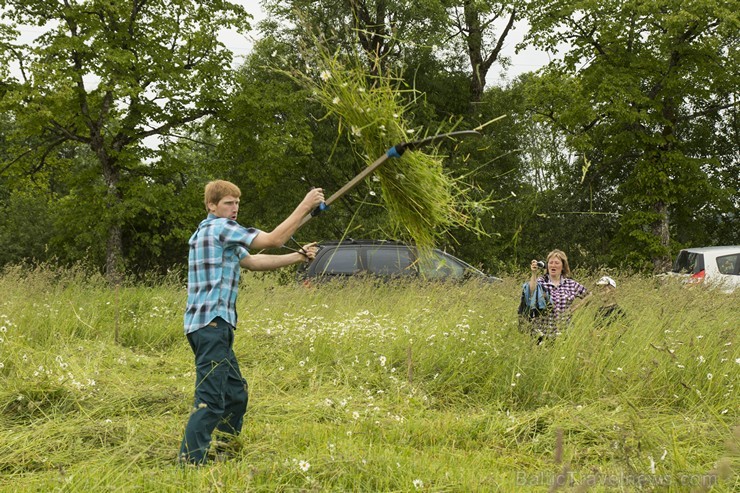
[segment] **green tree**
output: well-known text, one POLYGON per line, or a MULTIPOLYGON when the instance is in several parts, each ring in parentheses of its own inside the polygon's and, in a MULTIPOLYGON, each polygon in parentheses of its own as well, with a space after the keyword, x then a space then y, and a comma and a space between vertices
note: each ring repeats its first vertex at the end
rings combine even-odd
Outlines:
POLYGON ((55 164, 49 159, 62 146, 70 144, 88 148, 95 159, 95 176, 88 190, 97 196, 77 195, 79 214, 93 213, 105 229, 105 266, 108 277, 116 278, 120 270, 123 250, 122 225, 132 214, 131 206, 137 202, 135 195, 156 168, 160 150, 147 145, 145 139, 160 136, 171 136, 177 128, 219 113, 223 108, 232 78, 231 54, 215 36, 221 29, 232 28, 243 31, 249 29, 248 16, 241 6, 225 1, 199 2, 187 0, 122 0, 114 2, 103 0, 78 1, 0 0, 5 24, 0 32, 0 59, 3 67, 16 67, 15 75, 7 70, 3 71, 0 112, 10 112, 17 127, 15 147, 0 169, 24 165, 27 170, 37 171, 55 164), (20 43, 17 28, 25 25, 44 27, 45 32, 30 44, 20 43), (32 137, 33 147, 26 146, 32 137))
POLYGON ((690 2, 679 0, 536 0, 530 3, 530 42, 551 52, 568 45, 562 59, 548 66, 532 95, 539 114, 563 131, 571 148, 580 156, 580 166, 595 177, 596 193, 612 195, 621 226, 613 245, 614 258, 642 267, 649 265, 659 271, 670 261, 671 237, 700 238, 689 212, 712 206, 725 210, 732 202, 728 197, 726 168, 738 170, 738 130, 736 117, 737 89, 740 85, 739 17, 733 2, 717 0, 690 2), (736 143, 728 147, 725 140, 736 143))
POLYGON ((318 2, 307 0, 267 0, 263 3, 266 9, 278 22, 269 24, 271 30, 278 27, 283 34, 281 40, 293 43, 308 43, 315 35, 324 38, 331 45, 350 53, 355 53, 357 47, 364 53, 369 75, 375 75, 387 67, 399 68, 407 53, 419 46, 430 46, 443 40, 444 25, 447 21, 444 6, 437 0, 417 0, 413 2, 406 0, 329 0, 318 2))

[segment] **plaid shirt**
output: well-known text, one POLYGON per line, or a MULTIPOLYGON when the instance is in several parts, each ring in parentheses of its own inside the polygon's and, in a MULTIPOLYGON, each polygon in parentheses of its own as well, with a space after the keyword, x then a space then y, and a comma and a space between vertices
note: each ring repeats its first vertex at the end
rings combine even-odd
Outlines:
POLYGON ((550 301, 551 310, 549 314, 536 320, 537 324, 536 329, 547 335, 556 335, 559 328, 567 324, 570 320, 570 307, 576 297, 584 297, 587 293, 587 289, 582 285, 573 279, 562 277, 558 286, 553 285, 548 276, 542 276, 537 279, 537 283, 541 286, 548 296, 550 301))
POLYGON ((189 241, 188 278, 188 295, 184 321, 185 334, 193 332, 207 325, 217 317, 221 317, 235 328, 237 323, 236 302, 240 273, 239 261, 248 255, 248 249, 254 239, 260 231, 254 228, 245 228, 234 221, 209 214, 207 218, 201 222, 189 241))

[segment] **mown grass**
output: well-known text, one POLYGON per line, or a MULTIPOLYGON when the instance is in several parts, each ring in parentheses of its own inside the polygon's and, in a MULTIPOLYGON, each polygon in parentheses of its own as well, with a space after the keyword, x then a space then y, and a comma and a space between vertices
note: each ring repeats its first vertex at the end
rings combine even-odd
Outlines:
POLYGON ((235 348, 250 388, 250 407, 234 459, 198 469, 180 468, 175 459, 192 398, 194 378, 192 356, 181 329, 185 287, 171 278, 151 286, 108 287, 100 278, 78 271, 8 269, 0 278, 0 491, 47 491, 737 491, 738 413, 738 296, 682 287, 636 276, 618 279, 620 302, 629 316, 606 329, 594 325, 595 305, 578 312, 569 331, 555 343, 539 346, 517 330, 516 314, 520 282, 514 276, 497 285, 458 285, 358 282, 309 288, 298 285, 281 285, 271 276, 246 275, 240 297, 240 318, 235 348))

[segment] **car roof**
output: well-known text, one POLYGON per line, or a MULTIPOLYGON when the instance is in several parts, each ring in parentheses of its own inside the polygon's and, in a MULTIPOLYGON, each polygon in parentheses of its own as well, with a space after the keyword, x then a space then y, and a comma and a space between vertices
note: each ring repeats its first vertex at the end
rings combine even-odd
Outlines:
POLYGON ((399 241, 393 240, 374 240, 360 239, 346 238, 342 240, 328 240, 319 242, 320 245, 387 245, 403 245, 412 246, 399 241))
POLYGON ((718 253, 725 252, 727 253, 740 252, 740 245, 733 246, 721 246, 699 247, 685 248, 680 251, 686 251, 692 253, 718 253))

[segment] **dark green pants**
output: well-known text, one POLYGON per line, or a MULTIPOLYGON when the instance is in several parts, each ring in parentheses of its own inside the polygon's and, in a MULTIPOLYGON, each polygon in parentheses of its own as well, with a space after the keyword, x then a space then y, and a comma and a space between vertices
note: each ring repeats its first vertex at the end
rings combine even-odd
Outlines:
POLYGON ((214 320, 216 326, 209 325, 187 335, 188 340, 195 356, 196 376, 194 403, 186 428, 180 451, 180 461, 198 464, 206 463, 213 430, 217 430, 233 435, 239 435, 248 403, 248 389, 247 382, 242 376, 233 350, 234 328, 220 317, 214 320))

